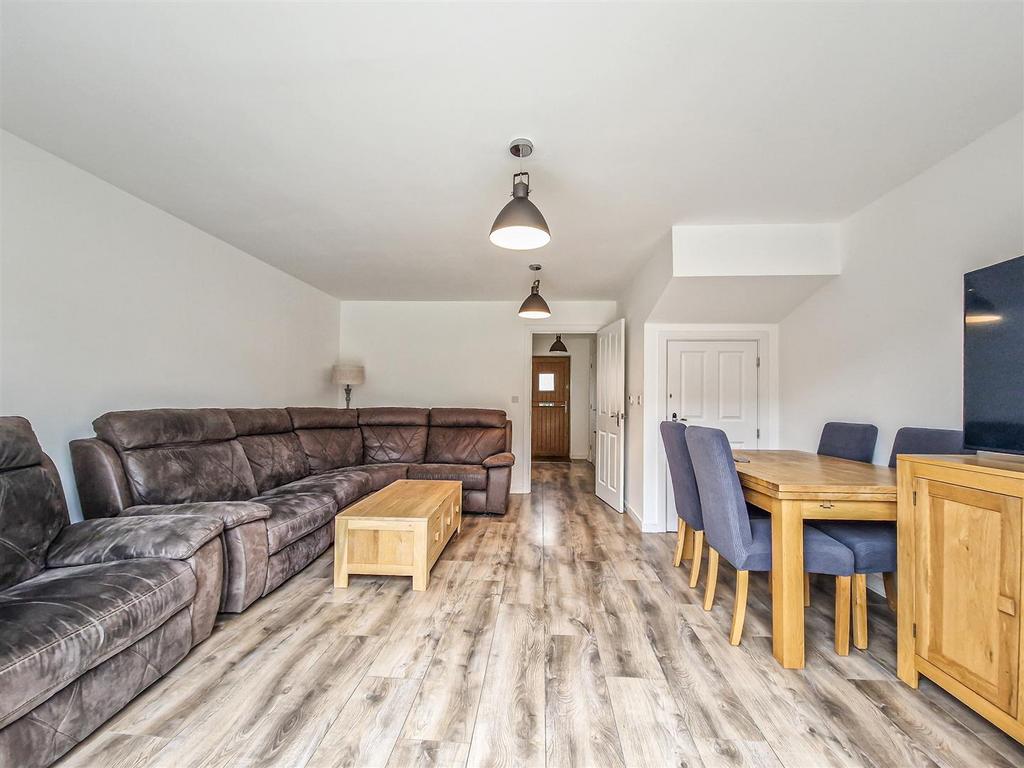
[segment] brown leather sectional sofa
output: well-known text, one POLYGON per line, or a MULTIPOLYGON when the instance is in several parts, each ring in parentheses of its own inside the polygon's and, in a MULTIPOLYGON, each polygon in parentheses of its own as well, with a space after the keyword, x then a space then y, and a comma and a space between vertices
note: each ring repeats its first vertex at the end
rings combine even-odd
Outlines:
POLYGON ((511 424, 501 410, 444 408, 272 408, 263 409, 162 409, 106 413, 93 422, 96 437, 71 442, 71 454, 84 517, 213 516, 222 521, 226 572, 219 610, 238 613, 306 566, 329 547, 333 538, 333 519, 338 512, 368 494, 402 478, 461 480, 463 484, 463 510, 503 515, 507 507, 512 469, 511 424))
POLYGON ((222 521, 210 516, 91 520, 71 525, 61 483, 53 463, 41 449, 29 423, 21 417, 1 417, 0 422, 0 767, 41 768, 51 764, 184 658, 192 647, 210 635, 221 598, 224 567, 221 541, 222 521))

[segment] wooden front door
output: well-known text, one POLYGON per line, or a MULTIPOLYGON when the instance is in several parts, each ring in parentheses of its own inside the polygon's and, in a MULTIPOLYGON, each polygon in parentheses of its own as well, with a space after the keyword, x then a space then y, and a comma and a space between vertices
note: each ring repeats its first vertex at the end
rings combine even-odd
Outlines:
POLYGON ((917 540, 916 607, 916 654, 1010 715, 1016 717, 1021 611, 1021 499, 996 493, 919 478, 914 483, 917 540))
POLYGON ((533 360, 532 387, 532 458, 540 460, 569 460, 570 357, 560 357, 534 356, 533 360))

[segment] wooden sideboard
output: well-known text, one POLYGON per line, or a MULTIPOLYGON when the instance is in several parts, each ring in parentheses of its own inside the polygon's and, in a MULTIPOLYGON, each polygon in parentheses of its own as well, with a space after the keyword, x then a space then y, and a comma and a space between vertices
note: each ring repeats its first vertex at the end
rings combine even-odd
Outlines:
POLYGON ((1024 462, 985 454, 981 456, 900 456, 898 462, 898 676, 916 689, 919 675, 927 677, 1017 740, 1024 743, 1024 633, 1022 629, 1022 509, 1024 505, 1024 462))

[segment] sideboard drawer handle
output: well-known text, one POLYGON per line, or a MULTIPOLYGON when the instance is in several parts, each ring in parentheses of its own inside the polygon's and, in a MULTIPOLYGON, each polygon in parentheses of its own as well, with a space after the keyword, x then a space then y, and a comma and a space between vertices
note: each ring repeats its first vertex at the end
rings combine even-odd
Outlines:
POLYGON ((439 531, 435 531, 434 537, 434 541, 438 541, 440 538, 440 533, 439 531))
POLYGON ((1011 598, 1004 595, 1000 595, 997 602, 998 610, 1010 616, 1016 616, 1016 602, 1011 598))
POLYGON ((834 506, 831 501, 826 501, 819 505, 821 509, 832 509, 835 507, 834 506))

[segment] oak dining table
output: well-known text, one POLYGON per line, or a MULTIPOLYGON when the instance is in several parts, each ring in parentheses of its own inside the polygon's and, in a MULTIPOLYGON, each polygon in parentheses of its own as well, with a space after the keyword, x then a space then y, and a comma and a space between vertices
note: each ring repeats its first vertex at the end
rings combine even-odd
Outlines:
POLYGON ((805 664, 803 526, 807 520, 833 520, 895 521, 897 516, 896 471, 887 467, 792 450, 737 450, 733 452, 742 489, 747 502, 770 513, 772 528, 772 654, 785 669, 801 669, 805 664))

